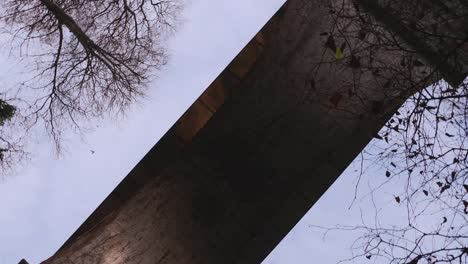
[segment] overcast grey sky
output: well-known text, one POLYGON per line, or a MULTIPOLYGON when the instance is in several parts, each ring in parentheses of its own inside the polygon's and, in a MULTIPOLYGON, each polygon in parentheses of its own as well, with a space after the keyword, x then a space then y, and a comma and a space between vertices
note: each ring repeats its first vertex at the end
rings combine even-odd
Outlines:
MULTIPOLYGON (((0 183, 0 263, 16 263, 23 257, 31 263, 38 263, 53 254, 127 174, 194 100, 215 78, 283 3, 285 0, 239 0, 235 1, 221 0, 192 0, 183 13, 184 22, 177 33, 170 39, 167 46, 171 55, 170 63, 159 73, 159 77, 150 87, 148 97, 130 110, 124 119, 101 122, 94 131, 83 138, 72 134, 66 140, 66 151, 60 159, 55 158, 50 143, 39 138, 31 145, 32 161, 19 169, 17 173, 0 183)), ((351 188, 356 178, 352 165, 304 218, 264 263, 269 264, 335 263, 349 254, 348 248, 354 237, 344 233, 332 233, 323 241, 322 232, 308 226, 358 223, 360 219, 359 206, 366 206, 366 202, 347 210, 355 190, 351 188)), ((5 67, 1 69, 0 82, 8 81, 5 67)), ((392 194, 381 197, 384 203, 392 202, 392 194)), ((21 76, 12 76, 19 81, 21 76)))

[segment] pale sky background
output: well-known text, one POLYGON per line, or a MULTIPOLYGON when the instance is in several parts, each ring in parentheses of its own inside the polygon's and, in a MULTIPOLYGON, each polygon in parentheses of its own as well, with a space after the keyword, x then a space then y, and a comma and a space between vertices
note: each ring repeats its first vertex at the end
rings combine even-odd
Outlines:
MULTIPOLYGON (((170 63, 158 74, 159 78, 150 87, 148 98, 132 108, 124 119, 101 122, 95 131, 82 138, 71 134, 66 141, 66 151, 60 159, 56 159, 51 143, 40 139, 31 145, 32 159, 27 165, 18 169, 17 173, 0 183, 0 264, 16 263, 23 257, 31 263, 38 263, 52 255, 106 197, 190 105, 218 75, 282 4, 285 0, 192 0, 182 15, 184 21, 179 30, 169 41, 167 45, 171 55, 170 63)), ((350 255, 349 247, 354 238, 350 233, 334 232, 323 239, 322 232, 308 226, 313 225, 357 224, 360 220, 360 206, 369 211, 369 203, 365 200, 348 211, 349 206, 354 194, 355 168, 351 166, 263 263, 266 264, 300 264, 311 263, 332 264, 350 255)), ((386 193, 379 198, 384 204, 393 202, 392 193, 386 193)), ((0 83, 6 82, 8 77, 5 67, 0 68, 0 83)), ((12 76, 19 80, 22 76, 12 76)))

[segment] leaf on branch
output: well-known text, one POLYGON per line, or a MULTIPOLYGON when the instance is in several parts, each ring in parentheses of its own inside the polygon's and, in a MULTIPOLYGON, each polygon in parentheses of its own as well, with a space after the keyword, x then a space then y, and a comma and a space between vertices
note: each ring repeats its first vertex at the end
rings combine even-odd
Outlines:
POLYGON ((456 177, 456 173, 458 173, 456 171, 452 171, 451 175, 452 183, 454 181, 456 177))
POLYGON ((377 68, 371 71, 372 75, 379 77, 381 76, 380 72, 381 71, 377 68))
POLYGON ((358 34, 358 36, 360 40, 364 40, 366 36, 366 31, 362 29, 361 29, 358 34))
POLYGON ((396 195, 395 200, 397 203, 400 203, 400 198, 401 197, 397 196, 396 195))
POLYGON ((342 99, 343 97, 340 93, 336 92, 336 94, 335 92, 331 98, 330 97, 330 102, 332 103, 335 108, 337 108, 339 103, 342 99))
POLYGON ((416 258, 407 263, 408 264, 417 264, 422 257, 423 256, 418 255, 416 258))
POLYGON ((395 163, 391 162, 390 163, 391 165, 396 168, 397 167, 395 163))
POLYGON ((427 190, 423 190, 423 192, 427 197, 428 195, 428 191, 427 190))
POLYGON ((438 181, 438 182, 435 183, 440 187, 442 187, 443 184, 442 183, 438 181))
POLYGON ((344 58, 344 50, 341 48, 337 47, 335 53, 335 57, 338 61, 339 60, 344 58))
POLYGON ((366 257, 369 261, 371 259, 372 255, 366 255, 366 257))
POLYGON ((443 220, 442 224, 446 223, 447 222, 447 218, 445 217, 443 217, 443 220))
POLYGON ((353 68, 360 68, 361 66, 361 62, 360 64, 359 58, 353 55, 352 55, 350 59, 350 67, 353 68))
POLYGON ((327 40, 325 44, 325 46, 331 50, 332 52, 336 52, 336 48, 337 49, 335 41, 332 35, 330 35, 327 40))
POLYGON ((317 89, 316 88, 316 85, 315 80, 316 79, 312 78, 309 83, 310 88, 313 90, 317 89))
POLYGON ((402 58, 400 61, 400 66, 405 67, 406 66, 406 62, 405 58, 402 58))
POLYGON ((387 89, 388 88, 391 86, 391 80, 388 80, 383 86, 383 88, 387 89))
POLYGON ((447 133, 444 134, 449 137, 454 137, 454 135, 447 133))
POLYGON ((417 60, 414 60, 414 66, 419 67, 425 66, 424 65, 421 61, 417 60))
POLYGON ((385 174, 387 178, 391 176, 391 173, 388 171, 386 171, 386 174, 385 174))

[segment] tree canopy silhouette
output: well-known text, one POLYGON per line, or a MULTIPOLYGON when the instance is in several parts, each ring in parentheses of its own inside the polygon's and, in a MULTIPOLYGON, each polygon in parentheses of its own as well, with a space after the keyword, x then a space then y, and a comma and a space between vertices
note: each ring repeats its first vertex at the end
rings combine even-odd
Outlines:
MULTIPOLYGON (((70 127, 78 129, 88 120, 101 117, 106 114, 122 112, 133 102, 144 94, 146 85, 152 72, 166 63, 167 58, 163 45, 163 37, 175 29, 177 18, 182 7, 182 1, 176 0, 161 1, 147 0, 35 0, 31 1, 9 0, 1 3, 0 24, 7 36, 12 38, 13 48, 26 63, 30 71, 18 85, 2 93, 2 135, 2 157, 14 154, 14 142, 18 137, 8 138, 5 131, 9 125, 14 127, 16 135, 20 134, 39 124, 44 126, 59 151, 63 130, 70 127)), ((8 163, 2 162, 3 166, 13 165, 14 157, 8 163)))
MULTIPOLYGON (((380 177, 373 177, 374 184, 369 195, 384 195, 384 187, 391 183, 401 187, 393 196, 394 206, 407 209, 398 219, 406 223, 402 225, 377 221, 371 225, 363 223, 359 226, 338 226, 340 230, 360 231, 361 235, 352 246, 354 256, 347 261, 372 261, 376 263, 408 264, 437 263, 467 263, 468 251, 468 80, 464 80, 468 72, 466 68, 468 37, 465 27, 468 21, 468 6, 465 1, 375 1, 361 0, 351 1, 329 1, 330 14, 335 22, 328 32, 324 32, 324 51, 344 66, 355 69, 348 89, 331 97, 330 102, 339 109, 339 101, 347 96, 351 97, 366 98, 368 89, 365 84, 382 86, 388 95, 371 105, 377 115, 385 103, 403 97, 404 105, 396 104, 393 116, 386 116, 384 127, 375 133, 375 139, 358 160, 362 163, 359 178, 372 166, 385 169, 380 177), (373 76, 368 82, 363 82, 369 72, 373 76)), ((331 63, 324 58, 323 64, 331 63)))

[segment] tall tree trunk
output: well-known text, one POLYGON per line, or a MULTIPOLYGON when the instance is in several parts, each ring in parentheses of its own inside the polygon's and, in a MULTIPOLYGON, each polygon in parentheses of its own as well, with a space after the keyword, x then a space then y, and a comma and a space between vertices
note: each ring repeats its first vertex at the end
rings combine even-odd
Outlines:
MULTIPOLYGON (((350 19, 336 23, 334 19, 335 10, 342 1, 334 1, 337 6, 330 6, 327 0, 289 0, 262 32, 263 40, 252 45, 263 51, 249 71, 234 71, 235 65, 231 64, 221 77, 235 73, 240 82, 210 120, 176 158, 162 169, 155 167, 152 158, 161 148, 154 148, 132 173, 138 177, 150 179, 134 194, 94 226, 76 237, 45 263, 146 263, 182 264, 187 263, 213 264, 226 263, 249 264, 260 263, 333 182, 364 147, 408 96, 432 79, 421 73, 426 67, 413 71, 401 67, 402 59, 410 56, 404 51, 381 48, 369 58, 351 56, 360 46, 363 38, 353 25, 347 29, 356 36, 348 39, 339 35, 335 29, 346 24, 350 19), (370 69, 373 63, 389 66, 379 72, 370 69)), ((353 5, 345 1, 350 13, 354 12, 353 5)), ((165 137, 177 132, 177 125, 165 137)))

